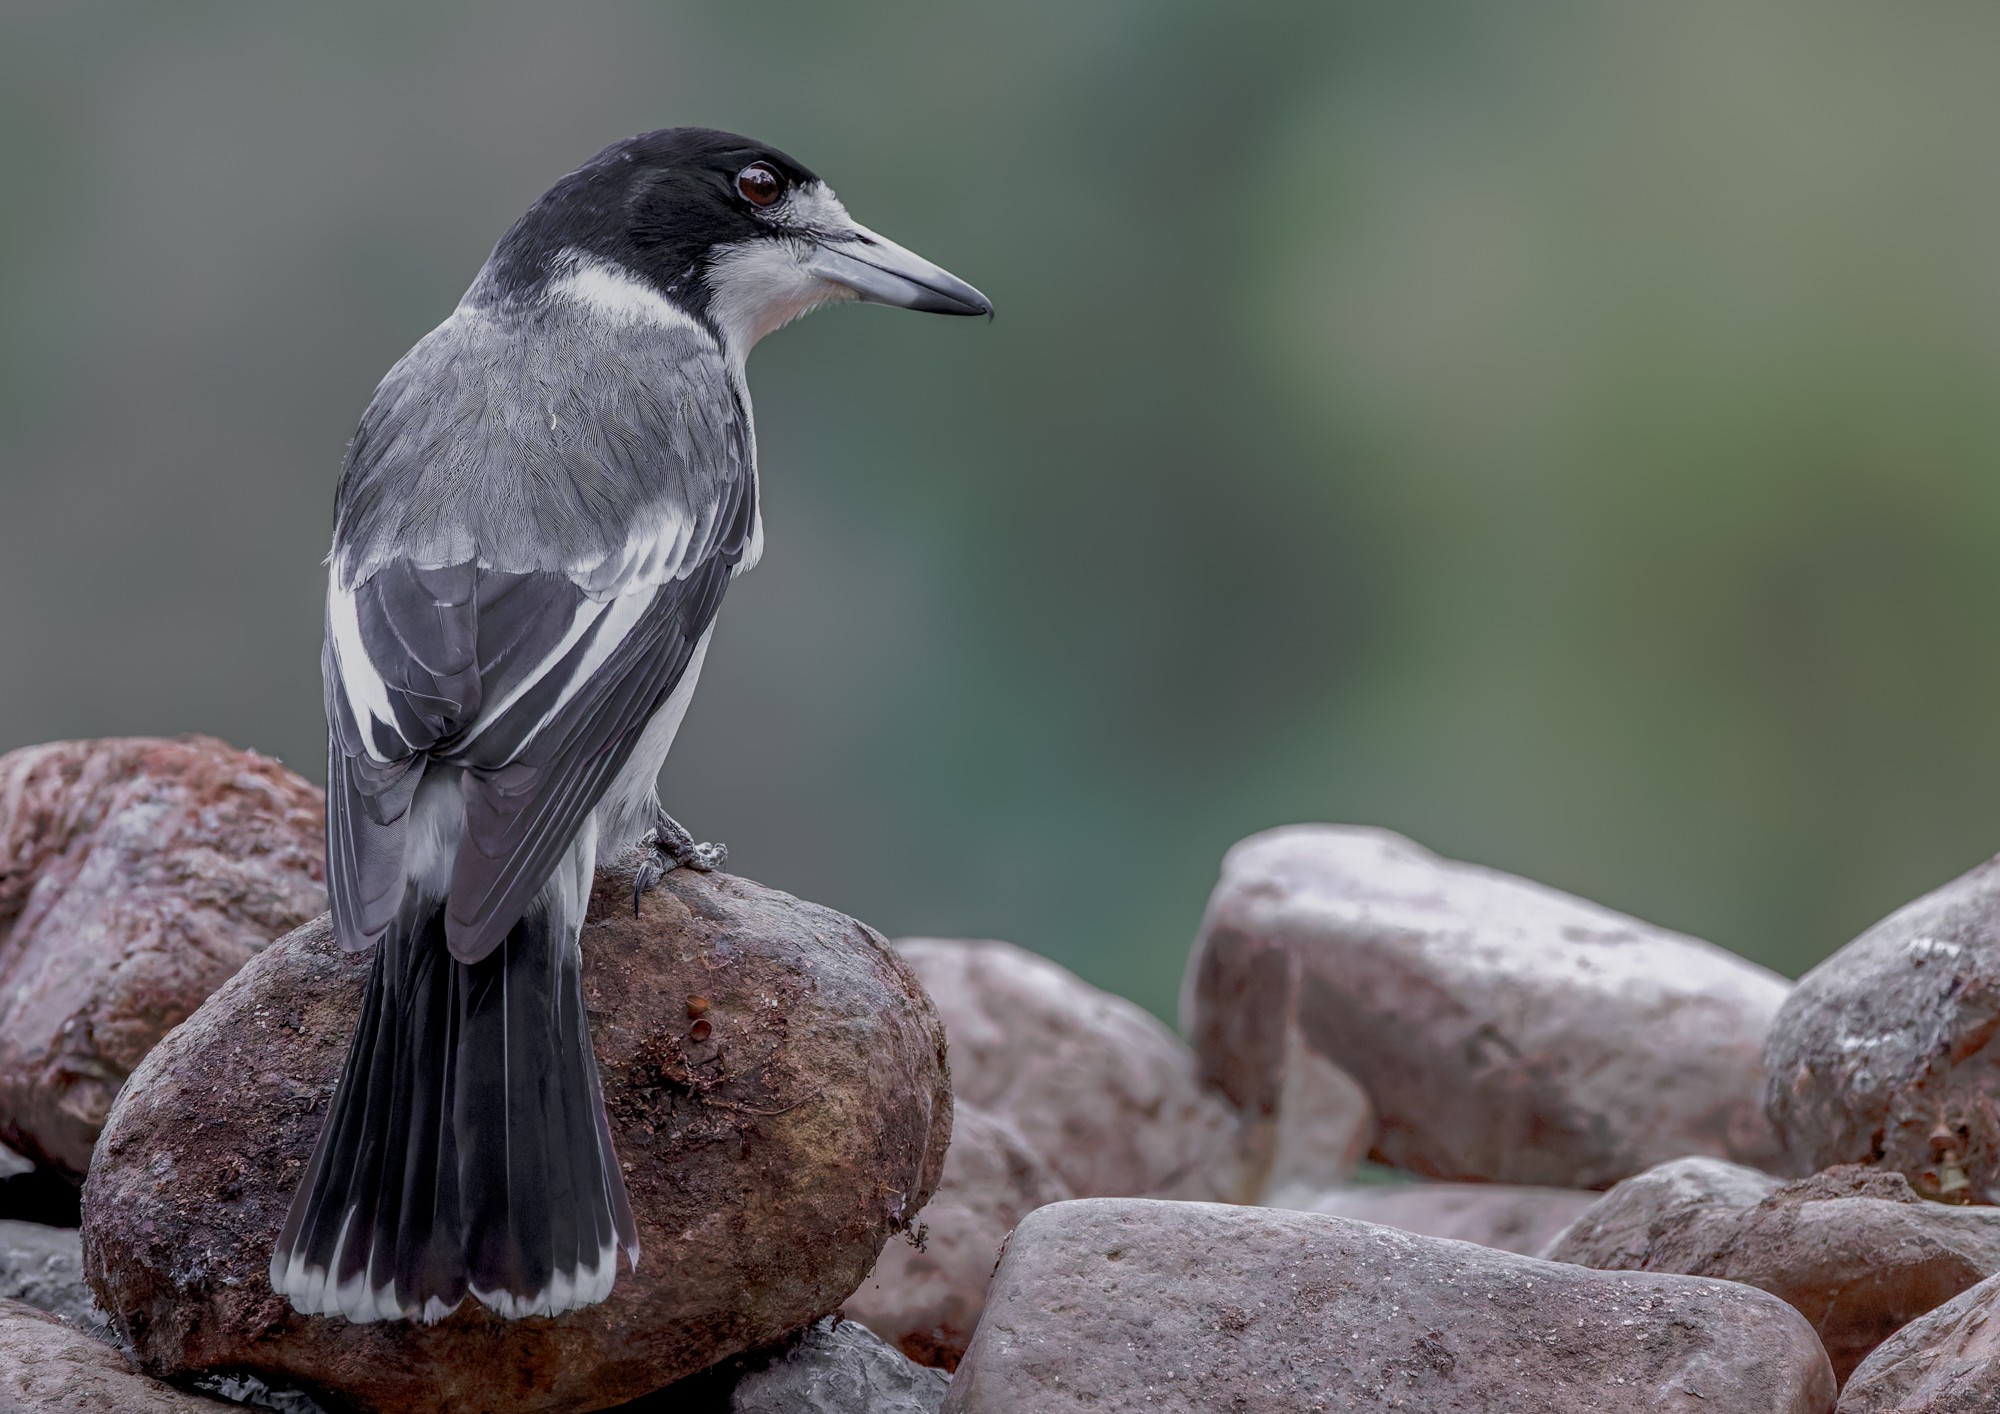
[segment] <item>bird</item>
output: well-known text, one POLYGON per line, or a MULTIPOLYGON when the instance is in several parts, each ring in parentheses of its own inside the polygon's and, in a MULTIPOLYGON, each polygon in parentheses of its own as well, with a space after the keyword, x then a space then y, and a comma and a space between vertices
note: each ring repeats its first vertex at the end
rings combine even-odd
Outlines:
POLYGON ((504 1319, 557 1315, 605 1299, 623 1258, 636 1271, 640 1245, 587 1031, 579 938, 597 860, 644 845, 641 892, 671 868, 715 869, 727 850, 698 840, 661 807, 656 781, 691 699, 727 585, 758 562, 764 541, 746 358, 759 339, 822 304, 857 300, 924 312, 992 317, 992 303, 974 287, 855 221, 825 181, 784 152, 733 133, 683 126, 616 141, 557 182, 503 234, 458 305, 382 378, 347 448, 337 487, 321 661, 328 730, 327 875, 334 938, 349 953, 374 948, 355 1031, 319 1136, 273 1248, 268 1279, 299 1313, 357 1321, 441 1321, 470 1298, 504 1319))

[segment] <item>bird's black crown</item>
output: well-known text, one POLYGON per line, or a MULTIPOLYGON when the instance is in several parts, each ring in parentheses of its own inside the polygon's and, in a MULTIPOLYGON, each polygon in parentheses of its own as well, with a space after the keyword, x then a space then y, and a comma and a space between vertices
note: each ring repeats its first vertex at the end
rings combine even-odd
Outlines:
POLYGON ((819 182, 818 176, 785 153, 742 136, 713 129, 686 127, 653 131, 615 142, 553 185, 503 236, 490 258, 482 282, 499 302, 533 297, 557 274, 560 257, 571 251, 607 260, 649 280, 664 292, 693 303, 702 297, 697 272, 710 250, 773 234, 773 226, 737 185, 738 174, 759 162, 773 168, 788 188, 819 182))

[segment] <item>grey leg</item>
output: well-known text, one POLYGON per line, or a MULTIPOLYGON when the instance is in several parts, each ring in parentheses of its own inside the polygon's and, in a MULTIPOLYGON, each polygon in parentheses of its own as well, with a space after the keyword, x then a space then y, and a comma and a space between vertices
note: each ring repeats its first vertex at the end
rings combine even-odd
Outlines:
POLYGON ((644 894, 656 886, 666 873, 675 868, 685 867, 701 872, 708 872, 720 867, 727 860, 727 846, 720 843, 697 842, 690 832, 661 807, 656 807, 657 814, 649 845, 649 855, 640 866, 635 879, 634 906, 636 914, 644 894))

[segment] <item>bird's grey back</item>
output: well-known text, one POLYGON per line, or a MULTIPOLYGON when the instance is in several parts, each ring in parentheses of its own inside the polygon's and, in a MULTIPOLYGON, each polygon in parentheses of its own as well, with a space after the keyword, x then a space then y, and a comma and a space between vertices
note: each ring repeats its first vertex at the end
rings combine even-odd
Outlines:
POLYGON ((581 304, 554 297, 497 309, 469 301, 410 350, 382 380, 350 445, 337 497, 333 571, 337 583, 352 586, 394 558, 429 567, 469 563, 510 572, 567 571, 593 593, 612 590, 636 528, 683 519, 688 563, 701 556, 730 482, 754 476, 754 447, 743 387, 712 335, 696 322, 610 318, 581 304))

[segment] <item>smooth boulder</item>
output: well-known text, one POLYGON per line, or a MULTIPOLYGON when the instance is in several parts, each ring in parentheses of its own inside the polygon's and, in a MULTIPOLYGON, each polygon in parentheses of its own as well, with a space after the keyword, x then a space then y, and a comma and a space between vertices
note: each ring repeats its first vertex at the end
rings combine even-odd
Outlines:
POLYGON ((948 1032, 954 1090, 960 1100, 1009 1121, 1075 1194, 1082 1196, 1152 1195, 1230 1199, 1247 1197, 1236 1118, 1227 1105, 1196 1082, 1188 1049, 1158 1020, 1130 1001, 1094 987, 1047 959, 1005 942, 910 937, 895 944, 935 1001, 948 1032))
POLYGON ((952 1136, 938 1189, 920 1215, 918 1228, 887 1244, 873 1270, 842 1308, 844 1316, 864 1325, 912 1359, 946 1370, 955 1369, 983 1309, 986 1289, 1007 1234, 1033 1209, 1072 1196, 1064 1183, 1008 1122, 962 1103, 956 1109, 952 1136))
POLYGON ((1712 945, 1496 871, 1443 859, 1386 830, 1300 825, 1253 836, 1230 850, 1203 922, 1183 991, 1183 1022, 1205 1076, 1248 1113, 1272 1112, 1283 1086, 1287 1017, 1308 1046, 1356 1078, 1374 1103, 1380 1128, 1375 1151, 1387 1164, 1437 1178, 1594 1189, 1692 1152, 1774 1169, 1786 1162, 1762 1107, 1764 1035, 1788 989, 1784 979, 1712 945))
POLYGON ((1598 1268, 1709 1275, 1752 1285, 1781 1297, 1808 1316, 1827 1350, 1838 1378, 1845 1379, 1867 1354, 1902 1325, 2000 1271, 2000 1210, 1950 1207, 1921 1199, 1900 1174, 1857 1168, 1835 1169, 1789 1184, 1747 1168, 1695 1157, 1665 1165, 1617 1185, 1548 1246, 1543 1256, 1598 1268))
POLYGON ((673 871, 634 913, 631 860, 599 871, 583 942, 587 1016, 643 1248, 637 1272, 622 1270, 607 1302, 556 1318, 505 1322, 470 1300, 436 1326, 301 1316, 269 1289, 265 1267, 288 1203, 318 1133, 357 1014, 367 958, 341 954, 323 918, 267 948, 148 1056, 119 1098, 85 1187, 83 1246, 90 1285, 149 1373, 176 1377, 204 1371, 245 1371, 335 1394, 346 1408, 428 1414, 592 1409, 629 1399, 781 1337, 836 1309, 935 1189, 952 1117, 941 1024, 914 975, 872 930, 835 912, 727 875, 673 871))
POLYGON ((1357 1185, 1323 1192, 1304 1202, 1280 1205, 1303 1211, 1349 1218, 1390 1227, 1422 1236, 1460 1240, 1525 1255, 1535 1255, 1601 1197, 1596 1192, 1501 1184, 1385 1183, 1357 1185))
POLYGON ((1769 1115, 1791 1150, 1814 1169, 1850 1163, 1876 1163, 1902 1172, 1924 1196, 1955 1202, 2000 1203, 2000 858, 1981 865, 1883 919, 1802 977, 1775 1020, 1766 1049, 1769 1115))
POLYGON ((271 759, 203 736, 170 740, 137 738, 63 742, 27 748, 0 757, 0 1140, 78 1179, 118 1089, 149 1049, 257 951, 325 909, 323 807, 320 790, 271 759))
POLYGON ((1991 1414, 2000 1408, 2000 1277, 1996 1275, 1904 1326, 1880 1345, 1855 1371, 1842 1391, 1837 1414, 1991 1414))
POLYGON ((1688 1277, 1599 1272, 1329 1216, 1194 1203, 1094 1200, 1050 1205, 1031 1214, 1014 1233, 989 1293, 987 1310, 944 1404, 946 1414, 1094 1414, 1143 1409, 1158 1414, 1265 1414, 1398 1409, 1436 1414, 1567 1414, 1625 1409, 1713 1414, 1828 1414, 1836 1392, 1825 1354, 1799 1313, 1770 1295, 1742 1285, 1688 1277))

